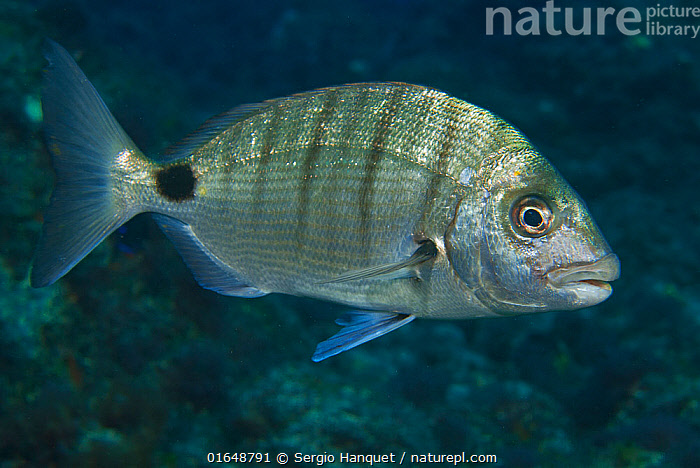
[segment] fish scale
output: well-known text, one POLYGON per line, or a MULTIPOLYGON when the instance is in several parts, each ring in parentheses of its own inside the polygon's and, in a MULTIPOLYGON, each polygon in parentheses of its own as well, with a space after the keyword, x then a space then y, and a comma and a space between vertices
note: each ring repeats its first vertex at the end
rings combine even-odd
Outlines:
POLYGON ((576 193, 517 130, 487 111, 431 88, 401 83, 363 83, 326 88, 235 109, 210 120, 158 162, 144 156, 117 123, 67 51, 49 41, 43 107, 48 144, 58 176, 46 217, 31 274, 32 285, 44 287, 64 275, 107 235, 136 214, 149 211, 182 256, 201 285, 222 294, 252 298, 275 292, 328 300, 360 308, 337 321, 344 329, 319 345, 312 359, 321 360, 387 333, 417 318, 471 318, 578 308, 604 301, 612 291, 607 282, 619 276, 619 263, 576 193))

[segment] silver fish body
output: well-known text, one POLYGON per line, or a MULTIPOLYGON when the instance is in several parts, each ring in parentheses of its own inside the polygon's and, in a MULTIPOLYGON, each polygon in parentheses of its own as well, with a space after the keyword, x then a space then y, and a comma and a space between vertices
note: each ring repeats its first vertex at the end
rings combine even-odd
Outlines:
POLYGON ((401 326, 416 317, 439 318, 466 318, 584 307, 603 301, 612 292, 607 282, 619 276, 619 263, 575 192, 517 130, 489 112, 433 89, 399 83, 367 83, 328 88, 244 107, 213 119, 176 149, 164 164, 146 158, 123 132, 70 56, 53 42, 46 53, 50 63, 43 103, 49 145, 57 172, 57 184, 47 215, 32 274, 32 283, 40 287, 60 278, 110 232, 139 212, 150 212, 174 243, 202 286, 230 296, 256 297, 269 293, 284 293, 329 300, 361 309, 338 321, 345 329, 318 347, 314 360, 324 359, 401 326))

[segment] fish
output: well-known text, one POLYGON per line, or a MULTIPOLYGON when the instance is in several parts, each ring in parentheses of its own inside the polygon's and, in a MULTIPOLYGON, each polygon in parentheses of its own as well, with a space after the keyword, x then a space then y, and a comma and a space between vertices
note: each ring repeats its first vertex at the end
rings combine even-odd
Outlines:
POLYGON ((223 295, 254 298, 276 292, 345 304, 349 310, 336 321, 341 330, 317 346, 311 360, 320 361, 404 326, 416 318, 453 319, 508 316, 589 307, 604 301, 613 292, 609 283, 620 276, 620 264, 578 194, 517 129, 489 111, 429 87, 396 82, 368 82, 329 87, 239 107, 206 121, 201 128, 159 157, 146 157, 126 134, 69 53, 50 39, 45 46, 46 67, 42 102, 45 136, 56 177, 30 274, 33 287, 49 286, 67 273, 102 240, 137 214, 148 213, 172 242, 200 285, 223 295))

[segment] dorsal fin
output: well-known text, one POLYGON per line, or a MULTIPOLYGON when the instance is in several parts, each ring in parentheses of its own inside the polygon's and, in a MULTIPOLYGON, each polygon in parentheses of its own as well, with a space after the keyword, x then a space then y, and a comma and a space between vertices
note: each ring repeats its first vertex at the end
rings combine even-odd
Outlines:
POLYGON ((160 159, 164 163, 175 161, 189 156, 202 146, 210 141, 227 128, 253 115, 269 105, 271 101, 266 101, 261 103, 254 103, 242 105, 212 117, 207 120, 196 130, 184 138, 179 142, 167 148, 160 159))
MULTIPOLYGON (((217 135, 227 128, 248 118, 266 108, 273 105, 278 105, 286 101, 293 101, 299 99, 310 98, 331 90, 356 85, 342 85, 340 86, 323 88, 294 94, 288 96, 266 100, 261 102, 244 104, 212 117, 207 120, 196 130, 177 143, 167 148, 164 152, 159 161, 163 163, 169 163, 189 156, 202 146, 210 141, 217 135)), ((374 83, 378 85, 385 85, 382 83, 374 83)), ((367 83, 367 85, 372 85, 373 83, 367 83)))

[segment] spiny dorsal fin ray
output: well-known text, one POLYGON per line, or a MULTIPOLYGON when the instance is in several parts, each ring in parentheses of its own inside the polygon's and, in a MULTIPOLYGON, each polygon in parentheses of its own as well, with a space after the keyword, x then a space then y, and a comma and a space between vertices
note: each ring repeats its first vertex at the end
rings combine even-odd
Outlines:
POLYGON ((338 276, 332 279, 319 283, 322 284, 339 283, 363 279, 380 277, 383 279, 393 279, 414 277, 418 277, 418 271, 417 267, 423 263, 434 258, 437 254, 437 248, 434 242, 428 239, 422 242, 420 246, 408 259, 398 262, 380 265, 364 269, 351 271, 338 276))
POLYGON ((351 311, 342 315, 335 323, 344 327, 339 332, 328 339, 318 344, 312 358, 315 363, 327 358, 348 350, 366 342, 379 337, 409 323, 415 319, 414 315, 386 312, 351 311))
POLYGON ((161 158, 161 162, 165 163, 175 161, 189 156, 195 152, 201 147, 213 139, 223 131, 236 123, 246 119, 263 108, 268 106, 271 102, 267 101, 266 102, 258 103, 245 104, 217 115, 208 119, 196 130, 177 143, 167 148, 161 158))

